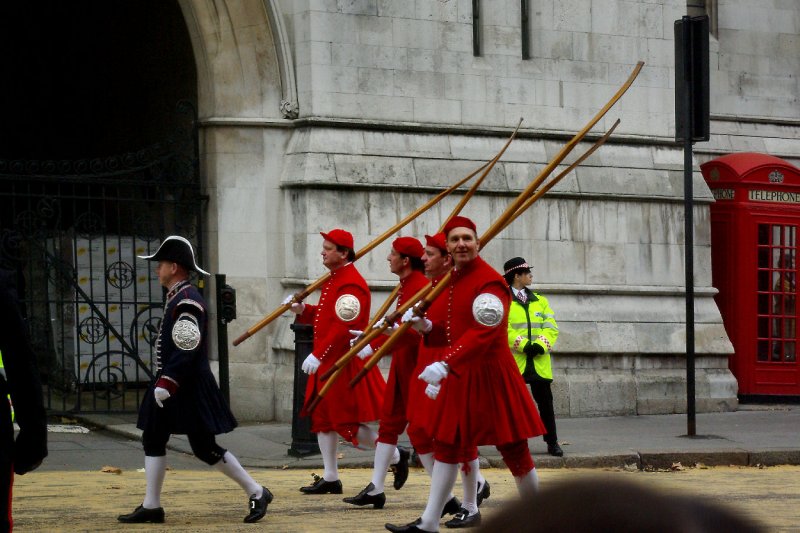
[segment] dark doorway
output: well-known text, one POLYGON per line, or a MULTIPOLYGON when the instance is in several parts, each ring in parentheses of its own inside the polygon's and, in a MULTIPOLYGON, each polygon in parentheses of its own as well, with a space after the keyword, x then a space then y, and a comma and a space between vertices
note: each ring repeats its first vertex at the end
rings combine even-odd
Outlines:
POLYGON ((196 103, 196 71, 190 41, 180 8, 175 0, 26 0, 26 2, 0 2, 0 69, 4 74, 0 92, 4 118, 0 130, 0 159, 64 159, 89 158, 137 150, 163 140, 175 131, 174 108, 179 99, 196 103))
POLYGON ((31 0, 0 4, 0 66, 5 74, 0 90, 4 119, 0 124, 0 267, 16 269, 50 409, 56 412, 89 411, 136 411, 144 385, 152 376, 154 332, 160 319, 162 294, 147 264, 135 257, 152 251, 162 237, 176 232, 201 245, 203 197, 200 193, 196 126, 197 76, 187 28, 176 0, 31 0))

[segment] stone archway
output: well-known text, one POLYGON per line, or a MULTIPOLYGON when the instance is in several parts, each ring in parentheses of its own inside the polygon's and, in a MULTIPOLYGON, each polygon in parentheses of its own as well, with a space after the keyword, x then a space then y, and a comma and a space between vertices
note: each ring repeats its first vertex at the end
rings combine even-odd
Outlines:
MULTIPOLYGON (((228 283, 236 288, 239 296, 238 319, 229 325, 229 338, 233 339, 267 313, 267 306, 278 298, 285 269, 283 258, 283 193, 279 186, 279 176, 291 129, 290 119, 298 116, 291 53, 279 10, 272 0, 244 2, 179 0, 191 38, 198 72, 198 106, 201 130, 200 149, 201 173, 209 200, 206 242, 212 271, 226 274, 228 283)), ((276 418, 276 405, 285 395, 283 389, 291 390, 291 379, 275 377, 288 365, 274 350, 272 331, 262 333, 247 343, 229 351, 232 408, 241 419, 270 420, 276 418)))
POLYGON ((50 408, 55 412, 92 410, 135 411, 152 372, 153 346, 137 322, 161 306, 161 288, 134 256, 169 233, 180 233, 193 240, 202 240, 201 199, 197 167, 196 124, 197 76, 188 34, 177 0, 87 1, 66 3, 49 0, 0 5, 0 68, 11 75, 0 87, 0 100, 6 104, 0 131, 0 264, 17 270, 50 408))

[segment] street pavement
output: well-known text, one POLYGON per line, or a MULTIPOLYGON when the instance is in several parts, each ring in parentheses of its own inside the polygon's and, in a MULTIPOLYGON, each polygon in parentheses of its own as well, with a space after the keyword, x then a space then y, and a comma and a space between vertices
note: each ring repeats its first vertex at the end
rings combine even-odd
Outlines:
MULTIPOLYGON (((687 467, 699 464, 710 466, 729 465, 747 466, 800 465, 800 404, 765 405, 739 405, 738 411, 696 414, 695 435, 688 436, 689 421, 686 414, 628 416, 557 419, 559 441, 566 454, 561 458, 549 456, 542 438, 530 439, 529 446, 538 468, 621 468, 641 470, 667 468, 678 462, 687 467)), ((217 437, 220 445, 231 450, 245 467, 261 468, 320 469, 323 461, 318 453, 299 458, 288 453, 293 446, 291 423, 248 424, 244 423, 231 433, 217 437)), ((129 438, 128 442, 118 445, 141 449, 138 443, 141 433, 135 428, 135 415, 85 414, 76 417, 78 422, 96 429, 101 429, 129 438)), ((373 451, 356 449, 348 445, 341 445, 339 465, 343 468, 372 467, 373 451)), ((505 468, 499 453, 491 446, 480 447, 481 467, 505 468)), ((168 446, 175 451, 191 453, 186 436, 175 435, 168 446)), ((61 452, 69 452, 69 442, 60 442, 61 452)), ((400 445, 409 445, 407 437, 402 435, 400 445)))

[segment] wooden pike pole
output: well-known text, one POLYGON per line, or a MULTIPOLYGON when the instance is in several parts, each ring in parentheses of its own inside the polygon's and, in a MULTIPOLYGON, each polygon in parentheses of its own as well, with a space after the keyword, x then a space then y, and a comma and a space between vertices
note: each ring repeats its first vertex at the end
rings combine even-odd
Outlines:
MULTIPOLYGON (((376 313, 370 327, 362 333, 359 339, 351 346, 350 350, 338 359, 335 364, 320 376, 320 380, 327 381, 303 411, 310 414, 330 389, 344 368, 362 348, 383 332, 392 323, 423 296, 431 288, 429 283, 409 300, 410 304, 401 306, 377 327, 373 327, 377 319, 382 313, 376 313)), ((521 118, 512 134, 498 153, 484 168, 484 172, 446 219, 442 227, 453 217, 457 215, 475 193, 480 185, 504 153, 516 136, 523 120, 521 118)), ((399 284, 392 293, 392 300, 399 289, 399 284)), ((382 306, 383 313, 389 308, 384 304, 385 310, 382 306)))
MULTIPOLYGON (((538 196, 534 195, 535 191, 553 171, 556 167, 575 147, 588 133, 591 128, 596 124, 625 93, 630 87, 643 67, 644 62, 639 61, 626 81, 603 107, 562 149, 542 170, 539 174, 531 183, 490 227, 479 240, 482 248, 501 231, 506 227, 556 183, 555 181, 543 190, 538 196)), ((355 385, 380 359, 403 334, 410 325, 409 321, 396 328, 391 336, 371 358, 357 375, 351 380, 350 385, 355 385)), ((422 316, 429 306, 442 291, 449 281, 452 272, 448 272, 430 292, 419 303, 414 309, 415 314, 422 316)), ((618 121, 608 133, 601 138, 603 143, 617 126, 618 121)), ((566 174, 565 170, 559 178, 566 174)))
MULTIPOLYGON (((373 318, 371 324, 362 333, 348 352, 338 359, 336 363, 319 377, 323 381, 328 380, 331 376, 345 366, 359 351, 380 334, 384 332, 394 320, 388 320, 377 328, 373 328, 377 320, 385 314, 392 302, 388 299, 373 318)), ((502 155, 514 139, 522 123, 521 118, 517 126, 498 154, 489 162, 485 171, 452 211, 441 226, 439 232, 450 219, 458 214, 472 197, 502 155)), ((399 283, 390 296, 392 300, 399 289, 399 283)), ((420 299, 415 297, 414 301, 420 299)), ((396 314, 391 315, 396 318, 396 314)))
MULTIPOLYGON (((400 229, 428 210, 488 166, 491 162, 487 162, 457 183, 440 193, 432 199, 397 223, 356 253, 356 260, 370 251, 400 229)), ((270 323, 290 308, 292 304, 301 302, 325 283, 332 275, 328 272, 301 291, 294 294, 291 301, 278 307, 270 314, 244 332, 243 334, 233 341, 233 345, 237 346, 270 323)))
MULTIPOLYGON (((566 169, 549 181, 545 186, 538 190, 526 200, 508 221, 505 227, 509 225, 519 216, 561 180, 597 150, 601 146, 605 143, 619 124, 618 119, 609 130, 601 137, 591 147, 566 169)), ((392 335, 370 358, 365 364, 363 368, 351 381, 351 386, 357 384, 369 370, 377 364, 383 356, 385 356, 399 339, 400 335, 396 336, 392 335)), ((421 292, 409 301, 418 301, 424 296, 421 292)), ((430 289, 430 284, 425 286, 422 291, 426 291, 430 289)), ((407 306, 403 311, 404 313, 407 308, 412 306, 407 306)), ((481 242, 483 248, 484 241, 481 242)), ((396 315, 392 317, 396 320, 396 315)))

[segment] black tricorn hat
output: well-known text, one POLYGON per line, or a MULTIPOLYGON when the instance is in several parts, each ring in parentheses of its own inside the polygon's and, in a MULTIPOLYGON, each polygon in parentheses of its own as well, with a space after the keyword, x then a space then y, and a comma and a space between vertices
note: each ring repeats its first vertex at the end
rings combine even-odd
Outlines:
POLYGON ((530 271, 532 267, 528 264, 524 258, 520 257, 515 257, 505 262, 504 267, 504 275, 506 275, 513 271, 518 270, 525 270, 530 271))
POLYGON ((188 270, 197 272, 204 275, 210 275, 210 273, 202 269, 197 265, 193 248, 190 242, 186 239, 182 237, 173 235, 166 238, 161 244, 155 254, 147 256, 137 256, 141 259, 152 261, 170 261, 179 264, 188 270))

